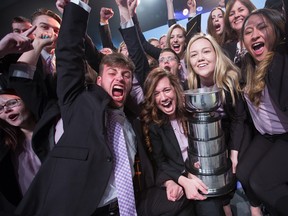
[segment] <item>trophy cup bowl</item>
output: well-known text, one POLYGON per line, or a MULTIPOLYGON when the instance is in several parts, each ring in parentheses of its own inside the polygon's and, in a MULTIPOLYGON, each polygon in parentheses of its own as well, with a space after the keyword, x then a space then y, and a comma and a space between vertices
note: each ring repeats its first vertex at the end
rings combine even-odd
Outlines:
POLYGON ((221 89, 213 87, 208 87, 210 88, 204 87, 206 88, 201 88, 188 90, 184 91, 186 104, 186 108, 188 111, 205 112, 209 112, 217 110, 217 109, 221 104, 221 89))

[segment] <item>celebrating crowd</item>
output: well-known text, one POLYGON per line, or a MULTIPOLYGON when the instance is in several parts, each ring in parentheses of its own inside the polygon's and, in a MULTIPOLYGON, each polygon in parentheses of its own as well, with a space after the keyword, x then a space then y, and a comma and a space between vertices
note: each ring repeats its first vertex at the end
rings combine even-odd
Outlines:
MULTIPOLYGON (((220 88, 222 105, 217 109, 222 118, 221 125, 234 178, 241 184, 252 216, 288 216, 288 173, 285 167, 288 162, 288 67, 287 20, 288 0, 265 1, 265 8, 256 8, 250 0, 236 0, 220 1, 210 13, 207 21, 207 35, 196 26, 181 26, 174 17, 173 0, 166 0, 169 30, 159 38, 145 38, 141 29, 141 22, 137 16, 138 0, 115 0, 120 16, 120 31, 123 41, 117 48, 113 43, 109 24, 115 13, 109 6, 101 8, 98 30, 104 49, 98 50, 87 33, 87 25, 90 11, 89 0, 56 0, 56 6, 61 16, 46 8, 37 9, 29 19, 19 16, 12 20, 12 32, 4 36, 0 42, 0 216, 106 216, 110 215, 131 216, 135 215, 144 216, 234 216, 230 203, 237 189, 236 180, 232 190, 218 196, 207 196, 209 188, 198 176, 191 173, 185 167, 189 150, 189 132, 188 118, 191 113, 187 111, 184 92, 191 89, 208 88, 220 88)), ((196 0, 186 0, 189 10, 188 21, 198 19, 196 0)))

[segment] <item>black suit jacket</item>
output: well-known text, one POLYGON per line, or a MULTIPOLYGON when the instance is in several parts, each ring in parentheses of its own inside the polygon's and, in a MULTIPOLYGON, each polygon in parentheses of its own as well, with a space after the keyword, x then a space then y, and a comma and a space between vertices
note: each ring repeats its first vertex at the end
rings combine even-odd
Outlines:
POLYGON ((117 51, 117 49, 114 45, 112 41, 111 31, 110 28, 109 24, 103 25, 99 24, 98 27, 101 40, 103 48, 109 48, 113 50, 113 51, 117 51))
MULTIPOLYGON (((103 195, 113 168, 113 158, 112 153, 106 142, 105 111, 111 99, 109 95, 100 87, 95 85, 89 88, 85 87, 83 55, 84 57, 83 40, 87 25, 88 13, 80 7, 70 2, 65 8, 63 16, 63 20, 59 35, 56 53, 57 57, 57 94, 65 131, 57 144, 52 150, 44 162, 25 196, 18 207, 16 213, 22 215, 61 216, 72 215, 87 216, 92 214, 97 207, 103 195)), ((137 136, 138 151, 142 167, 141 171, 145 180, 144 187, 148 186, 150 181, 153 185, 153 174, 151 165, 141 141, 141 137, 137 136)))
POLYGON ((169 121, 161 126, 154 124, 149 125, 149 135, 151 140, 152 146, 152 151, 153 157, 157 165, 158 173, 157 184, 163 184, 167 180, 171 179, 177 182, 179 177, 184 173, 185 169, 184 162, 179 144, 173 129, 169 121))

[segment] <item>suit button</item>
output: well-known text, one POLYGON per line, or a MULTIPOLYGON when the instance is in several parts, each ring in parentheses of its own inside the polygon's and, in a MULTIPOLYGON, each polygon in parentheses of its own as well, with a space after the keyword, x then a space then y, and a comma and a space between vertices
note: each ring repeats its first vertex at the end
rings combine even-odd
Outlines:
POLYGON ((108 157, 106 158, 107 162, 111 162, 112 160, 112 158, 110 157, 108 157))

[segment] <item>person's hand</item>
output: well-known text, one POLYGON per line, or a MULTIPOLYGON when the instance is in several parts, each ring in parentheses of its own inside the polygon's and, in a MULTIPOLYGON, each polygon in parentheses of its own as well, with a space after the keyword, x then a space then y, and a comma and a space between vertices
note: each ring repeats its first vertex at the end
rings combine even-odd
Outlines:
POLYGON ((34 49, 37 49, 42 50, 44 47, 52 45, 55 41, 58 36, 57 34, 43 33, 42 34, 34 38, 33 42, 32 44, 34 49))
POLYGON ((138 0, 128 0, 128 6, 129 14, 133 17, 136 13, 136 9, 138 5, 138 0))
POLYGON ((100 11, 100 22, 106 24, 110 23, 109 22, 109 18, 110 19, 113 17, 114 13, 115 12, 111 9, 113 8, 110 8, 102 7, 100 11))
POLYGON ((208 192, 208 187, 196 176, 189 173, 188 176, 188 178, 184 176, 180 176, 178 180, 178 183, 184 188, 185 194, 187 199, 196 200, 203 200, 207 199, 207 197, 201 194, 207 194, 208 192))
POLYGON ((128 0, 115 0, 116 3, 118 7, 119 11, 120 19, 120 23, 123 23, 121 24, 128 22, 131 18, 128 8, 128 0))
POLYGON ((167 180, 169 181, 166 181, 164 185, 165 185, 166 189, 167 199, 170 201, 176 201, 180 199, 184 194, 183 188, 172 180, 167 180))
POLYGON ((3 37, 0 42, 0 56, 2 57, 8 54, 15 53, 22 53, 30 50, 33 49, 31 37, 30 39, 29 37, 36 28, 36 26, 34 26, 32 27, 21 34, 17 33, 10 33, 3 37))
POLYGON ((63 14, 64 7, 71 1, 69 0, 57 0, 56 3, 56 7, 61 14, 63 14))
POLYGON ((48 32, 35 36, 33 41, 32 43, 33 47, 34 48, 29 51, 23 53, 18 60, 18 62, 26 63, 27 64, 36 66, 40 55, 43 48, 48 47, 55 42, 56 38, 58 35, 54 33, 46 33, 48 32))
POLYGON ((196 14, 196 8, 197 4, 196 6, 196 0, 187 0, 187 5, 189 10, 189 14, 193 15, 196 14))
POLYGON ((232 162, 232 173, 236 174, 234 173, 236 173, 236 169, 238 162, 238 151, 234 150, 231 150, 230 153, 230 158, 232 162))
POLYGON ((127 0, 115 0, 116 3, 118 7, 123 7, 127 8, 128 7, 127 0))
POLYGON ((99 51, 103 54, 106 55, 112 54, 113 52, 113 50, 109 48, 103 48, 99 51))

